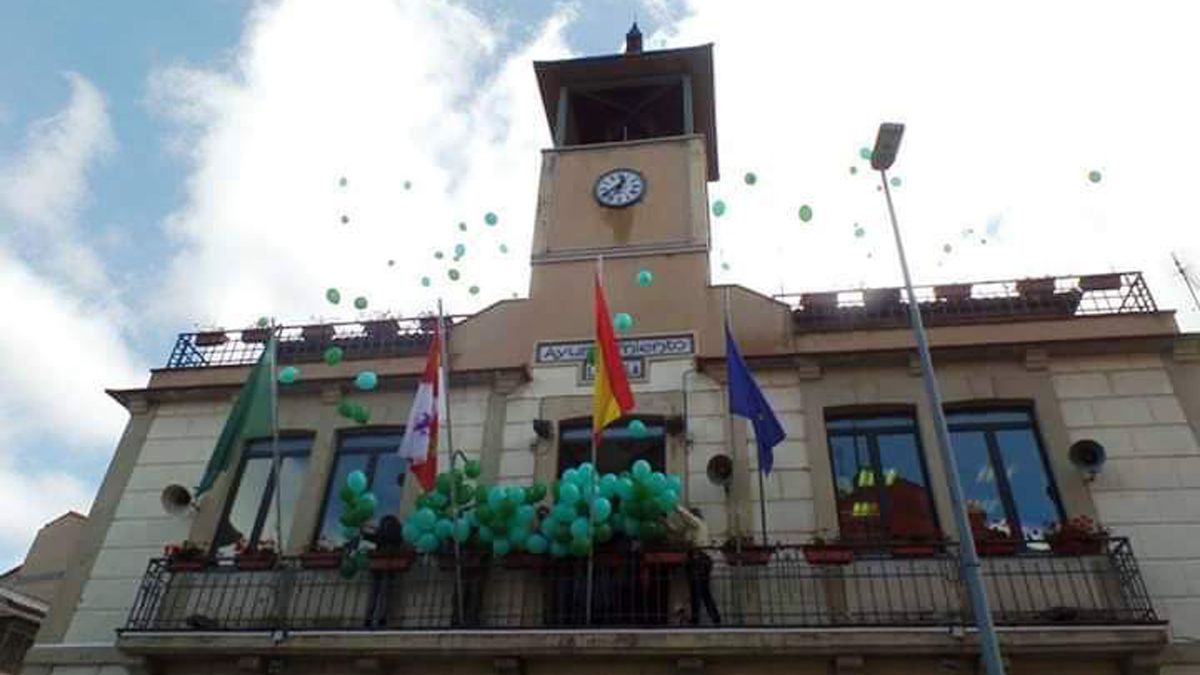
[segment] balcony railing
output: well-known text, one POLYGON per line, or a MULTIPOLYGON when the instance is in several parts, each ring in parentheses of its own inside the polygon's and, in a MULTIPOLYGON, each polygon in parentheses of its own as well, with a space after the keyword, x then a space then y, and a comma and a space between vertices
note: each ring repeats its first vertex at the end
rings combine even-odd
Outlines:
MULTIPOLYGON (((586 560, 525 556, 461 563, 435 556, 378 559, 375 569, 344 580, 336 569, 314 567, 311 558, 281 558, 268 570, 243 570, 228 560, 185 572, 162 558, 151 561, 123 632, 318 630, 512 630, 602 628, 680 629, 699 623, 743 628, 893 626, 966 626, 971 619, 954 547, 944 546, 908 551, 908 557, 862 551, 848 564, 809 564, 801 546, 776 547, 766 559, 736 562, 717 549, 704 550, 704 557, 678 552, 596 554, 590 616, 587 612, 586 560), (706 612, 701 591, 706 578, 713 602, 713 613, 706 612)), ((983 558, 983 573, 998 625, 1099 625, 1159 623, 1127 540, 1114 537, 1098 554, 1067 556, 1031 551, 1012 556, 983 558)))
MULTIPOLYGON (((334 346, 342 347, 345 359, 357 359, 424 355, 428 349, 436 321, 433 317, 409 318, 287 326, 277 327, 279 342, 278 356, 281 363, 319 362, 327 348, 334 346)), ((237 331, 216 330, 179 334, 165 368, 175 369, 246 365, 255 363, 261 355, 270 335, 271 328, 250 328, 237 331)), ((446 317, 448 331, 467 316, 455 315, 446 317)))
MULTIPOLYGON (((948 325, 1003 321, 1013 321, 1156 312, 1157 307, 1142 274, 1138 271, 1080 276, 1048 277, 1033 279, 979 282, 919 287, 915 289, 923 320, 929 325, 948 325)), ((901 287, 777 295, 776 299, 793 307, 794 326, 799 330, 810 331, 900 327, 909 325, 907 296, 901 287)))

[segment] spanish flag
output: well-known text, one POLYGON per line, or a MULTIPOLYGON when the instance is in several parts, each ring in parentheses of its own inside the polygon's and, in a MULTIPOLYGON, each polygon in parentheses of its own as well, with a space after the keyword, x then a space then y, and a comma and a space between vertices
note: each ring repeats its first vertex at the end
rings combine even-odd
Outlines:
POLYGON ((617 342, 598 269, 595 278, 595 324, 596 328, 595 367, 593 402, 593 436, 596 440, 607 425, 633 409, 635 403, 629 385, 617 342))

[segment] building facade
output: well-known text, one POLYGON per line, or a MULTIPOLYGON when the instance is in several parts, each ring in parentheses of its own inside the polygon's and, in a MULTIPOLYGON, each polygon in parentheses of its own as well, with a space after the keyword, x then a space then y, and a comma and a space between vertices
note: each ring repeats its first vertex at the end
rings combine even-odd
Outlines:
MULTIPOLYGON (((579 595, 579 562, 422 556, 346 579, 305 553, 320 543, 338 544, 337 490, 353 468, 366 472, 384 513, 409 514, 417 492, 395 454, 431 338, 427 318, 282 328, 279 360, 303 365, 303 378, 281 390, 281 463, 276 477, 267 441, 249 441, 205 498, 181 515, 164 512, 160 498, 165 485, 195 485, 264 339, 256 330, 181 335, 165 368, 153 371, 145 388, 110 392, 131 415, 79 542, 79 553, 27 660, 26 673, 446 672, 754 672, 890 674, 975 671, 977 643, 958 569, 948 489, 898 288, 772 297, 710 282, 707 182, 719 179, 711 46, 646 52, 632 33, 625 54, 534 64, 555 146, 544 150, 527 299, 504 301, 450 323, 448 355, 452 448, 481 463, 481 481, 493 486, 552 480, 585 457, 591 408, 592 277, 600 256, 610 304, 637 319, 620 346, 647 433, 634 439, 616 429, 604 438, 601 470, 621 470, 635 457, 682 478, 682 502, 699 510, 712 536, 711 570, 647 550, 595 555, 591 594, 579 595), (726 413, 723 322, 728 315, 747 361, 788 434, 760 488, 751 427, 726 413), (258 570, 223 559, 190 570, 162 559, 164 545, 188 540, 221 555, 238 534, 254 543, 271 537, 276 488, 280 490, 283 556, 258 570), (373 410, 367 426, 345 420, 335 409, 361 369, 379 373, 378 389, 355 395, 373 410), (715 611, 691 612, 699 578, 710 588, 715 611), (344 347, 345 361, 327 366, 320 356, 330 344, 344 347), (853 555, 834 564, 811 545, 819 538, 826 553, 853 555)), ((919 288, 964 487, 983 554, 983 570, 1011 673, 1200 674, 1200 336, 1179 333, 1171 312, 1159 310, 1138 272, 919 288), (1111 536, 1094 538, 1080 517, 1104 524, 1111 536), (1063 522, 1081 526, 1080 537, 1063 537, 1063 522)))

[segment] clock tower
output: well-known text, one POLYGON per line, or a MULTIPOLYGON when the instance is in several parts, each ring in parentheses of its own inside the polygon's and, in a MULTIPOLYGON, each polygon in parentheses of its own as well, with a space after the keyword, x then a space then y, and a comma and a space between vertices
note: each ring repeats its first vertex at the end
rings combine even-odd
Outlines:
POLYGON ((641 265, 654 269, 655 275, 700 290, 709 282, 709 231, 706 184, 718 178, 712 46, 643 52, 640 32, 635 23, 627 35, 624 54, 534 63, 554 147, 544 150, 532 251, 531 295, 556 294, 554 290, 588 281, 597 257, 604 257, 606 277, 616 271, 631 277, 641 265))

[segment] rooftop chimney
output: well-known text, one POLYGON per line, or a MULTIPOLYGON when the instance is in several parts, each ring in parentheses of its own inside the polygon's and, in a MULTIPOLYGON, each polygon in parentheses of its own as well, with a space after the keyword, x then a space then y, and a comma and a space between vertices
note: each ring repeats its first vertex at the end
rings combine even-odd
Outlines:
POLYGON ((643 45, 642 34, 637 25, 635 20, 626 36, 626 41, 625 54, 640 54, 643 50, 643 45))

